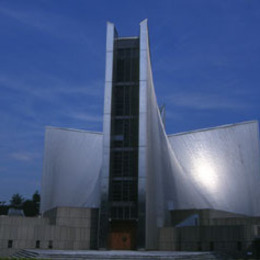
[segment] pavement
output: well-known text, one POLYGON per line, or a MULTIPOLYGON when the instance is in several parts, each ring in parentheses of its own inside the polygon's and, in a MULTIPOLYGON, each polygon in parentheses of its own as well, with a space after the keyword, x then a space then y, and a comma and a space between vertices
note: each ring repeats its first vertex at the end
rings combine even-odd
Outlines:
POLYGON ((129 259, 138 260, 164 260, 187 259, 205 259, 209 260, 222 259, 232 259, 230 258, 224 258, 218 255, 213 252, 200 252, 162 251, 125 251, 103 250, 105 251, 97 250, 52 250, 30 249, 24 249, 19 251, 12 257, 21 258, 48 259, 57 259, 62 260, 73 259, 77 260, 82 259, 110 259, 119 260, 124 259, 131 260, 129 259))

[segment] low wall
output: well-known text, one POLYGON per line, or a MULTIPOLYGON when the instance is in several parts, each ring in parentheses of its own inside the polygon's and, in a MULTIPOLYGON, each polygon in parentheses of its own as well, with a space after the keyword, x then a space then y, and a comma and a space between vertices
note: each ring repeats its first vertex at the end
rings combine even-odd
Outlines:
POLYGON ((19 249, 31 249, 35 248, 46 249, 59 249, 66 250, 64 249, 81 250, 94 248, 96 247, 97 225, 96 220, 98 212, 98 209, 82 208, 55 208, 45 213, 43 217, 22 217, 0 216, 0 256, 9 256, 19 249))
POLYGON ((229 252, 244 251, 248 249, 256 236, 256 228, 254 225, 234 226, 236 225, 226 226, 207 226, 165 227, 160 229, 159 246, 160 250, 187 251, 224 251, 229 252))

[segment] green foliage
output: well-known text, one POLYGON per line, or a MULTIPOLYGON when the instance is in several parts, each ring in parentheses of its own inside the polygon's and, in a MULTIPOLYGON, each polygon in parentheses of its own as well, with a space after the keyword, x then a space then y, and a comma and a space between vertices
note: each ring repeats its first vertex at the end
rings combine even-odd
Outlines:
POLYGON ((21 209, 24 201, 24 198, 18 193, 17 193, 13 195, 10 201, 10 207, 16 208, 17 209, 21 209))
POLYGON ((0 201, 0 215, 7 215, 8 209, 9 208, 8 205, 7 206, 5 201, 0 201))
POLYGON ((26 200, 23 204, 23 209, 25 216, 35 216, 39 213, 38 212, 33 201, 31 200, 26 200))
POLYGON ((40 195, 38 191, 34 191, 36 192, 33 194, 31 199, 25 200, 22 195, 21 195, 18 193, 14 194, 11 199, 9 205, 7 205, 5 201, 0 201, 0 215, 6 215, 8 214, 8 210, 9 208, 22 209, 24 212, 25 216, 35 216, 39 215, 40 203, 40 195))
POLYGON ((35 216, 39 215, 40 201, 40 195, 38 191, 36 191, 33 195, 31 200, 27 200, 23 202, 23 208, 25 216, 35 216))

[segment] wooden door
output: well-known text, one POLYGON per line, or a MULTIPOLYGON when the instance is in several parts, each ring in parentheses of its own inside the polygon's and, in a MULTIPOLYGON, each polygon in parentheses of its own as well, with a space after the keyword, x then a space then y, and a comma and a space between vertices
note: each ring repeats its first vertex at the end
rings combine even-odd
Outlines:
POLYGON ((124 222, 126 223, 119 222, 121 223, 115 223, 111 224, 111 231, 109 237, 109 241, 110 249, 115 250, 131 250, 135 249, 135 244, 136 226, 134 225, 130 222, 124 222))

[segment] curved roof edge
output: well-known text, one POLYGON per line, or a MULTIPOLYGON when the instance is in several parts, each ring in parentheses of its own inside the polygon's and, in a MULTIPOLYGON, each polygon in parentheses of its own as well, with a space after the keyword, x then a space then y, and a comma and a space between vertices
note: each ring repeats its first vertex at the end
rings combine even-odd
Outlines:
POLYGON ((249 120, 251 121, 246 121, 242 122, 229 124, 218 126, 206 128, 198 129, 184 132, 173 134, 166 135, 169 137, 174 136, 176 136, 188 134, 207 131, 212 131, 217 129, 226 128, 232 127, 240 125, 249 124, 255 123, 258 124, 258 120, 249 120))
POLYGON ((101 132, 97 132, 85 130, 79 129, 69 128, 61 127, 49 126, 45 126, 45 129, 53 129, 66 131, 75 132, 79 132, 83 133, 94 134, 103 135, 103 133, 101 132))

